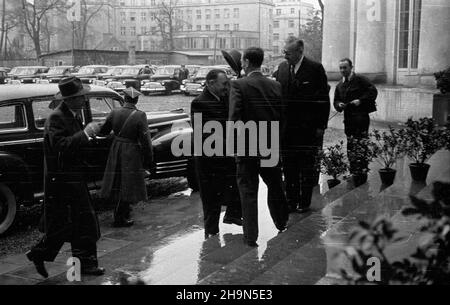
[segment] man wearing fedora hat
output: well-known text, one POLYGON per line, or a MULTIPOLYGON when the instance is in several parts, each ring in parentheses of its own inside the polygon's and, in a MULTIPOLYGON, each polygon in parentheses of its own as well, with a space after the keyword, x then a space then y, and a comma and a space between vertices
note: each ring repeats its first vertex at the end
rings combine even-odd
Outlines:
POLYGON ((107 118, 105 123, 100 130, 100 134, 107 135, 113 131, 115 136, 111 146, 103 180, 101 192, 101 197, 115 204, 114 217, 114 227, 130 227, 135 223, 130 219, 131 205, 143 201, 147 201, 147 191, 145 181, 145 172, 144 168, 150 168, 152 161, 152 143, 146 114, 135 107, 141 93, 132 86, 124 90, 125 98, 125 103, 123 107, 114 109, 107 118))
POLYGON ((70 242, 72 247, 72 255, 80 260, 81 266, 81 273, 87 275, 101 275, 106 271, 98 266, 96 243, 100 237, 100 231, 97 217, 91 201, 89 192, 85 178, 86 166, 83 156, 83 149, 89 145, 90 139, 98 133, 100 126, 94 123, 90 123, 83 129, 81 118, 82 111, 86 103, 86 95, 90 90, 89 86, 84 86, 79 78, 69 77, 61 80, 59 84, 60 92, 54 98, 62 101, 46 120, 44 132, 44 211, 41 223, 41 229, 45 234, 41 241, 27 253, 28 259, 33 262, 39 274, 49 277, 43 261, 53 262, 65 242, 70 242))

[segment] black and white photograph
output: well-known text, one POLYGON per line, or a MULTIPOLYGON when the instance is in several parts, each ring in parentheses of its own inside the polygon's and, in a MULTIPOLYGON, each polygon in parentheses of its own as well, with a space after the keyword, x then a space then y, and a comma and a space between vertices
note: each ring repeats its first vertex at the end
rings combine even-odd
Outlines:
POLYGON ((450 285, 450 0, 0 0, 0 286, 153 286, 152 293, 177 304, 234 303, 271 304, 287 296, 298 297, 298 286, 335 286, 450 285))

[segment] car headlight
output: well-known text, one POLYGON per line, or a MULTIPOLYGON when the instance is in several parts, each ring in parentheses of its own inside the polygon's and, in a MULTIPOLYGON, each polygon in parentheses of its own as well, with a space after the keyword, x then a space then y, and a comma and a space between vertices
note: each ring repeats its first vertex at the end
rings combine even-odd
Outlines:
POLYGON ((186 79, 182 81, 182 84, 185 85, 187 83, 187 79, 186 79))
POLYGON ((203 80, 201 83, 202 86, 205 86, 206 84, 205 80, 204 82, 203 80))
POLYGON ((162 84, 160 85, 165 86, 166 82, 165 83, 164 81, 160 83, 162 84))
POLYGON ((38 81, 35 79, 33 79, 32 82, 35 83, 38 81))
POLYGON ((92 78, 91 80, 90 78, 89 83, 92 84, 94 80, 92 78))

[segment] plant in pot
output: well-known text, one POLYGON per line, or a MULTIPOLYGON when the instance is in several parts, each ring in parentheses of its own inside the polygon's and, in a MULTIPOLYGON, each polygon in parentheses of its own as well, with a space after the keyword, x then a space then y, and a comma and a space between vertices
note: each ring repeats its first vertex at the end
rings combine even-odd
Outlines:
POLYGON ((395 179, 396 171, 394 168, 397 160, 403 156, 403 152, 400 144, 399 133, 389 126, 389 131, 385 131, 373 130, 370 136, 371 141, 369 146, 372 151, 373 155, 378 162, 384 167, 379 170, 381 180, 384 185, 392 185, 395 179))
POLYGON ((333 177, 330 179, 327 182, 329 189, 330 189, 340 184, 341 181, 339 179, 340 176, 345 174, 348 170, 348 165, 343 147, 344 147, 344 142, 342 141, 337 144, 332 146, 327 147, 325 150, 320 151, 318 156, 319 160, 318 165, 319 163, 321 173, 333 177))
POLYGON ((436 81, 437 88, 440 90, 442 94, 450 93, 450 68, 449 66, 446 70, 440 71, 434 74, 436 81))
POLYGON ((350 171, 352 175, 354 186, 358 187, 362 185, 367 182, 368 173, 370 170, 369 165, 371 161, 375 158, 373 151, 370 146, 371 142, 370 137, 357 138, 353 137, 349 137, 347 145, 348 145, 348 158, 350 162, 350 171))
POLYGON ((434 120, 430 118, 422 118, 418 120, 413 120, 411 117, 406 123, 406 127, 398 131, 400 136, 402 149, 409 158, 413 161, 410 165, 412 179, 416 181, 426 181, 430 165, 426 163, 435 153, 444 147, 445 143, 445 130, 441 129, 437 127, 434 120))

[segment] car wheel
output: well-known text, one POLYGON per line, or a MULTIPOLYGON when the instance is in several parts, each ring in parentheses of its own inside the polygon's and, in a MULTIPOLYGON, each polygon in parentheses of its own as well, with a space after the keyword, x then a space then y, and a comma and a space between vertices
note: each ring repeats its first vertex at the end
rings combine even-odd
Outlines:
POLYGON ((172 90, 168 89, 166 89, 165 94, 167 95, 171 95, 172 94, 172 90))
POLYGON ((13 193, 10 188, 3 184, 0 184, 0 235, 5 234, 11 227, 14 222, 16 215, 17 209, 15 197, 13 193))
POLYGON ((195 171, 194 162, 195 161, 191 160, 188 162, 187 177, 188 187, 192 189, 194 193, 199 191, 199 186, 196 173, 195 171))
POLYGON ((143 92, 144 97, 145 96, 149 96, 149 92, 143 92))
POLYGON ((190 93, 189 92, 185 92, 185 96, 190 96, 190 93))

